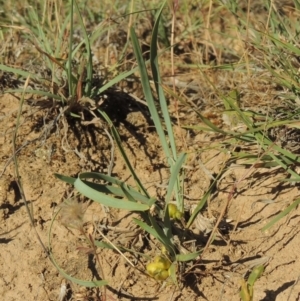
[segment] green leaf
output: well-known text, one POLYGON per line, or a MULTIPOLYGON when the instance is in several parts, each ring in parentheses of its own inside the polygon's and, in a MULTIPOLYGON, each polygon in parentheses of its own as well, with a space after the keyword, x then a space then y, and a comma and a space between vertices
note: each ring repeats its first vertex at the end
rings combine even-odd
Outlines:
POLYGON ((111 120, 108 116, 104 111, 98 110, 99 112, 104 118, 107 122, 111 130, 112 135, 114 138, 120 151, 123 158, 134 179, 138 185, 145 195, 149 197, 149 195, 147 191, 140 180, 133 167, 122 145, 122 141, 117 130, 113 124, 111 120))
POLYGON ((266 231, 270 228, 281 219, 284 217, 294 209, 300 204, 300 198, 298 198, 289 206, 274 218, 265 226, 260 230, 265 231, 266 231))
MULTIPOLYGON (((45 96, 49 98, 58 99, 56 100, 64 101, 64 98, 63 100, 62 96, 56 94, 52 94, 52 93, 39 90, 34 90, 28 89, 27 88, 26 93, 31 94, 39 95, 41 96, 45 96)), ((4 93, 20 93, 25 91, 22 89, 9 89, 4 91, 6 92, 4 93)))
POLYGON ((141 81, 145 98, 147 102, 149 110, 161 143, 165 154, 168 159, 170 158, 170 153, 169 148, 166 137, 164 131, 155 103, 152 93, 151 89, 150 82, 145 64, 135 31, 132 27, 130 30, 133 47, 139 68, 141 76, 141 81))
MULTIPOLYGON (((18 75, 22 76, 23 78, 27 78, 29 75, 31 79, 32 78, 37 79, 38 77, 38 76, 32 73, 11 67, 5 66, 7 65, 0 64, 0 70, 7 72, 11 72, 18 75)), ((23 92, 23 89, 22 90, 23 92)))
POLYGON ((248 278, 248 281, 247 281, 250 286, 254 286, 254 284, 258 278, 260 278, 264 271, 264 267, 263 265, 259 265, 259 266, 254 267, 251 273, 248 278))
MULTIPOLYGON (((160 76, 158 60, 158 51, 157 47, 158 43, 158 36, 160 20, 164 6, 165 6, 166 1, 164 1, 161 6, 156 15, 156 20, 152 31, 152 35, 150 47, 150 62, 152 73, 154 84, 157 92, 161 110, 163 115, 164 120, 167 130, 168 136, 172 151, 172 158, 175 162, 176 156, 177 158, 176 151, 176 146, 174 137, 172 124, 168 110, 167 100, 166 100, 162 86, 162 81, 160 76)), ((166 149, 164 149, 166 155, 169 160, 170 167, 172 163, 169 151, 169 147, 166 149)), ((166 142, 161 140, 161 144, 166 142)), ((166 139, 162 135, 161 138, 166 139)))
POLYGON ((94 242, 95 246, 102 248, 114 250, 115 248, 110 244, 106 242, 100 241, 95 240, 94 242))
POLYGON ((178 283, 176 273, 176 265, 178 265, 174 262, 175 263, 172 263, 169 269, 170 276, 172 280, 172 281, 178 288, 178 283))
POLYGON ((206 204, 207 200, 211 194, 211 193, 215 186, 219 178, 220 179, 222 175, 222 172, 218 174, 218 175, 214 180, 207 191, 206 192, 199 203, 198 204, 194 210, 186 226, 187 229, 191 226, 195 219, 197 215, 204 206, 206 204))
POLYGON ((172 226, 169 214, 168 206, 166 206, 165 209, 163 220, 164 230, 163 228, 164 232, 164 233, 169 241, 171 241, 172 237, 173 237, 172 230, 172 226))
POLYGON ((160 241, 161 241, 168 251, 172 256, 175 254, 175 249, 170 239, 170 238, 172 236, 164 234, 169 232, 172 231, 165 226, 167 225, 162 225, 164 229, 161 228, 158 224, 154 217, 150 214, 149 215, 149 219, 154 229, 159 237, 160 241))
POLYGON ((76 0, 75 1, 75 7, 79 17, 79 19, 83 34, 84 42, 87 54, 87 76, 86 81, 87 81, 85 89, 85 95, 90 96, 92 88, 93 67, 92 60, 92 56, 90 43, 89 38, 87 34, 86 29, 84 25, 80 11, 76 0))
POLYGON ((118 75, 111 80, 107 83, 102 86, 101 88, 97 89, 96 90, 96 95, 99 95, 122 80, 126 78, 135 73, 138 69, 138 67, 136 67, 132 69, 132 70, 124 72, 118 75))
POLYGON ((56 173, 53 175, 58 179, 72 185, 74 185, 76 178, 66 176, 56 173))
POLYGON ((73 42, 74 28, 73 30, 74 22, 74 0, 71 0, 70 3, 70 25, 69 44, 68 57, 68 61, 66 69, 67 74, 68 82, 69 95, 73 97, 74 99, 75 90, 75 86, 73 86, 73 82, 72 65, 72 54, 73 42))
POLYGON ((145 231, 160 241, 166 248, 170 254, 174 254, 174 249, 166 236, 156 223, 152 216, 150 214, 149 216, 149 220, 150 218, 152 225, 155 227, 153 228, 151 227, 142 221, 139 220, 134 218, 133 221, 145 231))
POLYGON ((144 211, 149 210, 149 206, 145 204, 135 203, 122 199, 117 199, 113 197, 111 197, 96 190, 92 188, 85 183, 81 180, 79 175, 79 178, 76 179, 74 183, 74 187, 82 194, 88 198, 105 206, 132 211, 144 211))
MULTIPOLYGON (((136 190, 131 187, 126 185, 126 195, 124 189, 123 182, 115 178, 108 176, 104 174, 93 172, 80 173, 80 177, 86 185, 99 192, 106 194, 110 194, 114 195, 118 197, 125 197, 129 193, 131 197, 138 201, 142 202, 150 207, 156 202, 156 199, 145 196, 136 190), (90 179, 97 180, 101 180, 106 181, 114 185, 101 184, 84 180, 83 179, 90 179), (120 187, 112 186, 116 185, 120 187)), ((58 174, 55 174, 55 177, 69 184, 74 185, 76 178, 66 176, 58 174)))
POLYGON ((252 299, 249 292, 248 286, 244 279, 241 280, 241 285, 240 296, 243 301, 252 301, 252 299))
POLYGON ((176 260, 182 262, 192 261, 193 260, 197 258, 202 252, 202 250, 200 250, 200 251, 192 253, 184 254, 180 254, 176 255, 176 260))
POLYGON ((133 221, 144 230, 159 240, 163 243, 163 239, 162 241, 160 237, 155 230, 145 223, 144 222, 134 218, 133 221))
POLYGON ((182 166, 185 160, 187 155, 184 153, 183 153, 179 155, 179 156, 175 163, 175 164, 172 169, 172 173, 171 173, 169 182, 167 190, 167 194, 165 199, 166 205, 170 202, 173 190, 174 187, 178 179, 179 174, 182 166))

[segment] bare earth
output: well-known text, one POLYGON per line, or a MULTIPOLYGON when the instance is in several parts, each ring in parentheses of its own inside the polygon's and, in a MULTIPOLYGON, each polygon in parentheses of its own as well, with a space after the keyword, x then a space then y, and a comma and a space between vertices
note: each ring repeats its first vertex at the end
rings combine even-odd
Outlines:
MULTIPOLYGON (((184 287, 179 289, 173 286, 163 286, 130 267, 118 253, 105 251, 101 256, 105 274, 110 284, 107 294, 107 300, 168 300, 173 296, 173 300, 239 300, 238 292, 241 276, 261 260, 268 263, 262 278, 255 285, 255 300, 298 300, 300 288, 298 281, 299 272, 298 249, 300 238, 298 226, 299 222, 299 210, 294 211, 266 233, 259 231, 269 219, 288 206, 299 193, 298 187, 290 187, 277 181, 283 175, 275 170, 249 170, 233 168, 220 184, 219 191, 210 201, 209 210, 216 218, 225 204, 235 179, 241 179, 247 174, 247 179, 238 185, 236 197, 230 205, 227 216, 233 226, 237 223, 236 231, 218 238, 204 257, 198 274, 188 277, 184 287), (270 204, 259 200, 274 200, 270 204)), ((17 98, 7 95, 1 98, 1 118, 0 122, 2 170, 1 183, 1 223, 0 292, 4 300, 58 300, 63 279, 47 258, 36 238, 35 232, 31 226, 14 177, 14 164, 10 162, 12 154, 12 139, 19 102, 17 98)), ((18 152, 18 163, 26 197, 32 208, 36 224, 36 228, 43 242, 47 244, 50 223, 56 208, 71 191, 66 185, 54 178, 55 172, 73 176, 84 170, 104 170, 110 157, 110 144, 107 136, 96 128, 89 128, 79 145, 71 130, 67 129, 68 134, 63 149, 62 145, 64 128, 60 126, 57 132, 53 131, 47 138, 29 142, 18 152), (88 152, 86 146, 89 142, 91 132, 95 132, 95 140, 90 144, 88 152), (72 151, 76 146, 83 155, 81 159, 72 151)), ((58 262, 67 271, 78 278, 90 280, 92 276, 88 255, 79 252, 80 240, 77 233, 69 231, 58 222, 54 226, 53 251, 58 262)), ((143 181, 153 194, 164 180, 164 168, 155 168, 159 162, 159 150, 152 146, 157 144, 155 133, 148 133, 144 148, 135 137, 128 138, 125 144, 143 181), (147 148, 149 155, 144 155, 147 148)), ((40 113, 35 108, 25 105, 20 129, 18 134, 17 147, 21 147, 24 142, 38 138, 42 131, 33 128, 40 113)), ((189 162, 192 168, 190 172, 191 182, 188 193, 190 201, 199 199, 209 183, 207 178, 197 163, 200 157, 196 157, 189 162)), ((98 206, 92 203, 87 210, 85 218, 90 221, 100 221, 105 217, 119 226, 130 229, 130 216, 116 211, 106 213, 98 206)), ((201 154, 201 160, 210 171, 217 170, 224 160, 224 155, 209 152, 201 154)), ((93 293, 68 283, 68 294, 65 300, 98 300, 78 298, 93 293)), ((128 175, 121 160, 117 154, 113 171, 122 179, 126 180, 128 175)), ((198 136, 193 139, 199 143, 209 138, 198 136)), ((126 128, 121 124, 122 132, 126 138, 126 128)), ((126 238, 126 234, 119 234, 121 239, 126 238)), ((131 112, 131 122, 135 122, 131 112)))

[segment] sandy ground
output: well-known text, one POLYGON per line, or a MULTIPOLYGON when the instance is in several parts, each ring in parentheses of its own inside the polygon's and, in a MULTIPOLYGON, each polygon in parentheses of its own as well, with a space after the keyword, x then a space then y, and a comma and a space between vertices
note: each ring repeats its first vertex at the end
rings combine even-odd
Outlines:
MULTIPOLYGON (((295 210, 266 233, 262 233, 261 228, 274 216, 289 205, 299 194, 298 187, 289 186, 279 181, 283 175, 277 170, 247 170, 233 167, 224 179, 220 182, 217 193, 211 198, 207 212, 213 217, 217 217, 225 203, 236 179, 243 179, 247 173, 247 178, 239 182, 235 196, 230 204, 226 218, 230 220, 231 228, 218 236, 194 272, 186 277, 184 287, 177 288, 171 285, 163 286, 130 267, 118 253, 106 251, 100 252, 105 275, 109 281, 107 300, 167 300, 173 296, 173 300, 239 300, 238 292, 241 278, 255 265, 261 262, 266 264, 265 272, 255 286, 255 300, 298 300, 300 288, 298 282, 299 271, 298 248, 300 241, 299 228, 299 209, 295 210), (237 230, 231 231, 235 224, 237 230)), ((108 137, 98 127, 80 128, 77 138, 70 126, 66 130, 61 123, 57 130, 39 139, 44 126, 37 123, 43 115, 43 111, 25 104, 17 140, 18 164, 25 195, 35 218, 36 229, 43 242, 47 245, 49 227, 54 213, 65 198, 72 194, 72 189, 56 179, 53 174, 58 173, 73 175, 85 170, 105 171, 109 162, 111 147, 108 137), (75 147, 84 155, 81 159, 74 151, 75 147), (67 146, 61 147, 63 141, 67 146)), ((12 137, 20 101, 11 95, 1 97, 1 118, 0 122, 1 142, 1 189, 0 290, 4 300, 58 300, 61 287, 65 283, 43 251, 30 222, 15 179, 14 165, 11 161, 12 151, 12 137)), ((143 182, 152 193, 159 192, 159 184, 163 184, 166 176, 163 166, 159 168, 160 156, 160 149, 152 146, 157 143, 155 134, 148 131, 146 126, 135 133, 146 136, 146 142, 142 145, 121 123, 120 128, 128 151, 143 182)), ((52 230, 53 252, 57 261, 66 271, 79 278, 89 280, 93 278, 92 257, 77 250, 83 243, 79 233, 67 230, 58 218, 52 230)), ((188 202, 199 200, 209 181, 199 166, 199 160, 206 163, 206 167, 212 171, 218 169, 224 159, 224 154, 204 153, 190 161, 190 180, 188 192, 188 202)), ((128 229, 132 226, 130 221, 131 216, 115 210, 105 213, 99 205, 87 203, 88 208, 84 218, 90 224, 108 219, 110 224, 118 225, 128 229)), ((67 282, 68 291, 65 300, 97 300, 96 293, 67 282)), ((128 175, 120 158, 116 155, 113 173, 123 180, 128 180, 128 175)), ((210 139, 200 135, 196 140, 201 142, 210 139)), ((131 114, 128 122, 136 123, 131 114)), ((136 113, 136 117, 139 121, 143 116, 136 113)))

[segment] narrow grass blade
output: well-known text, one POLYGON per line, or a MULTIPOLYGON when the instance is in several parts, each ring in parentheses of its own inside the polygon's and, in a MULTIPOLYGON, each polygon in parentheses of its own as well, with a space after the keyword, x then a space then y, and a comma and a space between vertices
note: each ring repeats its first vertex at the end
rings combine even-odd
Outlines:
POLYGON ((163 222, 164 228, 163 230, 165 235, 166 235, 168 240, 171 241, 171 240, 173 236, 172 232, 172 228, 171 219, 170 219, 168 207, 166 206, 164 218, 163 222))
POLYGON ((7 72, 9 72, 22 76, 24 78, 25 78, 29 77, 34 79, 38 79, 38 76, 35 74, 19 69, 11 67, 5 66, 7 65, 0 64, 0 70, 7 72))
POLYGON ((113 250, 115 249, 112 245, 108 243, 103 241, 99 241, 95 240, 94 243, 96 246, 101 248, 113 250))
POLYGON ((85 28, 80 11, 76 0, 74 0, 75 2, 75 7, 78 15, 83 34, 85 45, 86 50, 87 54, 87 77, 86 79, 87 83, 85 89, 85 95, 86 95, 90 96, 92 88, 93 67, 92 60, 92 56, 90 44, 90 41, 85 28))
MULTIPOLYGON (((175 140, 174 136, 172 123, 170 118, 167 101, 164 92, 163 85, 160 74, 158 60, 158 51, 157 47, 158 39, 159 27, 163 9, 165 5, 166 1, 164 1, 161 6, 156 15, 156 20, 153 28, 151 41, 150 48, 150 62, 153 79, 163 117, 164 123, 167 129, 168 141, 161 141, 162 145, 166 144, 168 147, 167 153, 165 149, 165 154, 168 159, 169 164, 171 172, 171 178, 170 180, 171 184, 168 188, 167 200, 165 201, 169 202, 172 192, 175 186, 175 195, 178 206, 182 209, 183 205, 183 199, 182 194, 180 190, 179 177, 179 170, 174 171, 174 162, 177 161, 177 153, 175 140), (171 157, 169 146, 171 147, 172 156, 171 157), (177 173, 177 177, 172 177, 172 175, 177 173)), ((165 139, 165 136, 160 136, 160 139, 165 139)))
POLYGON ((170 276, 172 280, 172 281, 178 288, 178 283, 176 273, 176 263, 172 263, 169 269, 170 276))
POLYGON ((241 281, 241 287, 240 294, 239 294, 242 300, 243 301, 252 301, 251 294, 250 296, 249 288, 245 280, 243 278, 241 281))
MULTIPOLYGON (((25 93, 38 95, 43 96, 45 96, 49 98, 50 99, 55 99, 63 102, 64 100, 61 96, 47 92, 38 90, 31 90, 29 89, 25 91, 27 92, 25 93)), ((24 90, 20 89, 9 89, 4 91, 6 92, 4 93, 20 93, 24 90)))
POLYGON ((223 130, 214 125, 209 119, 205 118, 202 114, 195 110, 194 111, 198 116, 203 123, 208 126, 208 128, 204 128, 197 126, 189 127, 185 126, 184 128, 192 128, 200 130, 208 130, 216 133, 220 133, 226 135, 227 133, 223 130))
POLYGON ((170 202, 174 187, 178 180, 178 177, 182 166, 185 160, 187 155, 185 153, 181 153, 183 154, 180 154, 173 167, 171 171, 170 179, 168 185, 166 197, 165 199, 166 205, 170 202))
POLYGON ((172 255, 176 254, 175 253, 174 247, 169 237, 169 236, 166 235, 165 232, 169 232, 172 230, 166 228, 166 225, 163 225, 163 229, 159 226, 155 218, 150 214, 149 215, 149 219, 153 228, 159 236, 162 241, 164 246, 167 248, 168 252, 172 255))
MULTIPOLYGON (((167 130, 169 141, 171 147, 173 160, 175 161, 177 157, 177 153, 175 141, 173 131, 172 125, 168 109, 167 101, 165 97, 163 88, 162 87, 162 81, 160 76, 158 60, 158 51, 157 47, 158 39, 159 26, 162 13, 163 9, 165 5, 166 1, 164 1, 156 15, 156 20, 152 31, 152 35, 150 47, 150 62, 152 73, 154 83, 157 93, 164 120, 167 130)), ((165 150, 165 155, 170 158, 169 149, 167 153, 165 150)), ((161 143, 167 143, 167 141, 161 141, 161 143)), ((168 163, 172 166, 173 161, 168 163)), ((165 139, 164 135, 160 137, 165 139)))
POLYGON ((72 185, 74 185, 76 178, 70 177, 55 173, 54 176, 58 179, 72 185))
POLYGON ((170 156, 170 151, 161 121, 160 120, 152 93, 150 83, 145 64, 135 31, 132 27, 130 30, 133 47, 139 68, 143 90, 148 106, 149 110, 157 132, 159 136, 164 152, 169 162, 170 156))
POLYGON ((163 242, 163 241, 160 237, 155 230, 148 225, 142 221, 134 218, 133 221, 144 230, 150 234, 151 235, 158 239, 162 244, 163 242))
POLYGON ((69 95, 73 97, 76 95, 74 95, 75 91, 73 85, 72 63, 72 55, 73 39, 74 29, 73 31, 74 21, 74 0, 71 0, 70 3, 70 25, 69 42, 68 59, 67 68, 66 72, 67 70, 68 83, 69 95))
POLYGON ((211 194, 211 192, 215 186, 217 182, 217 178, 215 178, 215 179, 209 188, 200 201, 190 217, 186 226, 187 229, 191 226, 195 219, 198 214, 204 206, 206 204, 207 200, 211 194))
POLYGON ((125 162, 133 177, 137 184, 143 192, 145 195, 149 197, 149 195, 147 191, 144 187, 142 183, 136 173, 130 162, 129 158, 128 158, 124 149, 122 145, 122 143, 121 139, 117 130, 113 124, 111 120, 106 113, 100 110, 98 110, 99 112, 104 118, 107 122, 111 130, 113 136, 115 140, 123 158, 125 162))
POLYGON ((244 279, 242 279, 241 284, 240 296, 243 301, 250 301, 254 300, 254 285, 255 283, 260 277, 263 274, 264 268, 263 264, 258 266, 254 267, 250 275, 249 276, 247 283, 246 283, 244 279))
POLYGON ((56 57, 60 57, 58 56, 62 55, 62 45, 64 41, 64 35, 65 35, 68 24, 69 24, 71 15, 69 13, 65 18, 65 19, 59 33, 58 37, 56 41, 56 45, 54 53, 55 58, 56 57))
POLYGON ((254 267, 250 275, 249 276, 248 281, 247 281, 249 285, 253 287, 255 283, 258 279, 259 278, 260 278, 264 271, 264 267, 263 265, 259 265, 259 266, 254 267))
POLYGON ((281 219, 291 212, 294 209, 300 204, 300 198, 298 199, 297 199, 289 206, 274 218, 265 226, 261 229, 263 232, 268 230, 269 229, 276 223, 281 219))
POLYGON ((149 219, 153 227, 153 228, 142 221, 139 220, 134 218, 133 221, 144 230, 157 239, 166 247, 167 251, 171 254, 175 254, 174 249, 171 243, 160 227, 158 226, 156 222, 151 215, 149 215, 149 219))
POLYGON ((124 72, 118 75, 111 80, 107 83, 105 84, 100 88, 95 90, 95 94, 98 95, 99 95, 122 80, 126 78, 135 73, 138 69, 138 67, 136 67, 129 71, 124 72))
POLYGON ((202 250, 197 252, 185 254, 180 254, 176 255, 176 260, 182 262, 192 261, 193 260, 197 258, 202 252, 202 250))
POLYGON ((118 185, 119 186, 123 184, 124 183, 120 180, 116 178, 109 176, 108 175, 96 172, 84 172, 80 174, 80 178, 83 179, 94 179, 106 181, 112 184, 118 185))

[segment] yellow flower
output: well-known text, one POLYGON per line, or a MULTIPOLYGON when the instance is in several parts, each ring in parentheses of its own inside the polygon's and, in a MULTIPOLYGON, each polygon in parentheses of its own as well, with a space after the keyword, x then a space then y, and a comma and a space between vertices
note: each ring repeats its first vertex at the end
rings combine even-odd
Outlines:
POLYGON ((155 279, 161 281, 166 280, 169 276, 169 269, 171 265, 170 261, 166 258, 162 256, 157 256, 154 258, 154 262, 147 264, 146 269, 149 275, 155 279))
POLYGON ((169 215, 171 219, 176 219, 180 220, 181 219, 183 214, 181 213, 183 212, 180 212, 175 204, 170 203, 169 205, 168 203, 168 209, 169 215))

